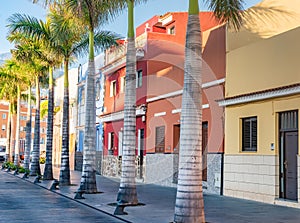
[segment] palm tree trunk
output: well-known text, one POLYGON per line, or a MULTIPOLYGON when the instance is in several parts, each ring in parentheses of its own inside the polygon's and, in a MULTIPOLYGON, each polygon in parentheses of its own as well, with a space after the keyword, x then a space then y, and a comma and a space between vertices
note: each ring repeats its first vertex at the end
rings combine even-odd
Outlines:
POLYGON ((20 117, 21 99, 21 93, 20 86, 18 83, 17 88, 17 112, 16 129, 16 134, 15 149, 14 164, 15 166, 19 166, 19 150, 20 142, 19 144, 20 138, 20 117))
POLYGON ((53 140, 53 120, 54 100, 54 95, 53 76, 53 70, 51 66, 49 69, 49 84, 48 103, 48 108, 47 127, 47 131, 46 150, 46 160, 43 178, 45 180, 52 180, 53 178, 52 160, 53 140))
POLYGON ((202 53, 201 55, 202 43, 199 16, 198 0, 189 0, 189 15, 187 28, 185 52, 184 80, 184 84, 182 100, 180 141, 179 162, 179 170, 175 209, 174 221, 178 223, 187 222, 194 222, 201 223, 205 222, 202 183, 202 106, 201 82, 202 66, 202 53))
POLYGON ((133 15, 134 4, 133 0, 128 0, 128 42, 127 46, 126 63, 126 78, 125 93, 124 116, 124 127, 123 144, 122 167, 121 178, 120 185, 117 197, 117 204, 124 204, 137 205, 138 201, 136 187, 136 183, 135 179, 136 175, 135 159, 136 157, 135 153, 136 145, 136 82, 136 55, 134 34, 133 15))
POLYGON ((32 176, 41 175, 39 160, 40 156, 40 89, 39 78, 37 74, 36 79, 36 113, 35 118, 34 137, 33 145, 32 158, 30 168, 30 175, 32 176))
POLYGON ((16 119, 15 108, 15 102, 13 102, 12 106, 11 121, 10 138, 10 152, 9 156, 10 155, 9 159, 12 163, 14 161, 15 139, 15 135, 13 133, 15 130, 15 123, 16 119))
POLYGON ((68 71, 68 65, 69 61, 65 58, 64 65, 64 90, 63 111, 62 132, 62 145, 61 164, 59 182, 60 185, 70 185, 70 177, 69 156, 69 92, 68 71))
POLYGON ((12 113, 11 115, 12 106, 11 102, 9 103, 8 116, 7 128, 6 137, 7 135, 6 154, 5 161, 8 162, 8 161, 12 161, 10 149, 11 141, 11 127, 12 113))
POLYGON ((85 130, 84 139, 83 162, 83 167, 80 186, 80 190, 84 190, 87 193, 97 193, 96 174, 95 166, 96 148, 96 125, 95 127, 96 119, 95 91, 95 73, 94 50, 94 31, 90 29, 89 36, 89 56, 88 73, 86 78, 85 93, 86 101, 85 108, 85 130))
POLYGON ((29 169, 30 159, 31 141, 31 129, 32 127, 31 122, 32 118, 31 105, 31 86, 29 86, 28 93, 28 103, 27 101, 28 106, 27 111, 26 128, 25 152, 24 159, 24 167, 25 169, 29 169))

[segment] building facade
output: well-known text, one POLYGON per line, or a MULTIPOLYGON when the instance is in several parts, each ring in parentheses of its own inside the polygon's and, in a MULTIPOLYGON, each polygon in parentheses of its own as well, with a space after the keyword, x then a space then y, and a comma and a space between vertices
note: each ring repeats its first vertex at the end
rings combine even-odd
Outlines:
MULTIPOLYGON (((6 146, 7 142, 7 126, 9 110, 9 105, 6 101, 1 101, 0 104, 0 124, 1 128, 0 131, 1 131, 0 136, 0 145, 2 146, 6 146)), ((21 103, 21 107, 20 112, 21 110, 20 119, 20 136, 19 147, 20 151, 19 152, 21 160, 25 159, 24 158, 25 145, 26 131, 27 108, 27 103, 21 103)), ((46 118, 44 118, 40 120, 40 151, 41 153, 46 150, 46 136, 47 122, 46 118)), ((16 114, 12 116, 12 120, 13 118, 11 130, 12 130, 11 135, 13 144, 13 148, 14 148, 16 144, 15 140, 16 134, 16 128, 17 118, 16 114)), ((32 133, 31 146, 33 146, 34 129, 35 117, 35 110, 36 109, 32 108, 32 127, 31 131, 32 133)))
MULTIPOLYGON (((74 156, 75 162, 75 170, 82 171, 83 157, 84 140, 85 122, 85 102, 86 96, 85 83, 86 77, 88 70, 88 63, 78 65, 77 73, 78 77, 77 92, 78 97, 76 102, 77 106, 77 114, 75 117, 77 118, 76 127, 76 145, 75 158, 74 156)), ((98 117, 101 113, 103 109, 103 83, 104 79, 103 75, 99 72, 99 68, 103 66, 104 57, 103 53, 95 57, 96 78, 95 82, 96 94, 96 124, 95 122, 96 128, 96 169, 98 173, 101 173, 102 159, 102 139, 103 129, 102 125, 99 121, 98 117)))
MULTIPOLYGON (((293 1, 264 1, 259 6, 268 8, 274 6, 279 7, 283 10, 277 13, 294 12, 293 16, 278 23, 274 21, 255 23, 247 22, 239 33, 228 33, 227 46, 227 72, 225 90, 225 99, 220 101, 220 105, 225 107, 225 146, 224 169, 224 195, 272 203, 299 207, 300 193, 300 167, 299 144, 300 76, 298 59, 299 47, 298 40, 300 36, 300 12, 294 11, 299 9, 299 2, 293 1), (257 24, 257 26, 251 27, 251 24, 257 24), (255 34, 255 38, 251 38, 255 34)), ((274 17, 278 17, 283 14, 275 14, 274 17)))
MULTIPOLYGON (((181 99, 184 73, 184 48, 188 13, 168 13, 162 16, 155 16, 142 24, 136 29, 137 64, 136 85, 137 92, 136 105, 136 132, 137 178, 144 182, 170 186, 176 186, 177 181, 180 126, 181 99)), ((203 150, 204 164, 203 169, 204 187, 207 192, 220 194, 222 190, 223 131, 223 108, 218 106, 215 100, 223 97, 223 91, 225 79, 225 26, 220 25, 208 11, 200 13, 203 44, 203 83, 203 150)), ((121 50, 112 48, 106 52, 105 66, 101 69, 106 78, 105 87, 104 114, 100 117, 104 127, 104 148, 103 175, 120 176, 120 169, 122 153, 122 135, 123 125, 125 61, 126 41, 121 50)))

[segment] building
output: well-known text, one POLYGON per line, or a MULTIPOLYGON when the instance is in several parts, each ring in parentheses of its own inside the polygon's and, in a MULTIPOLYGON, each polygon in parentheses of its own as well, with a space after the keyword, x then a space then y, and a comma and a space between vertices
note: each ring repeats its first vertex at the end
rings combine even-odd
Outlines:
MULTIPOLYGON (((7 135, 7 125, 9 109, 9 104, 5 101, 1 101, 0 104, 0 125, 1 127, 0 132, 1 130, 0 137, 0 145, 5 146, 6 146, 7 140, 6 141, 7 135)), ((20 146, 20 155, 21 159, 24 159, 25 143, 26 134, 26 130, 27 108, 28 108, 27 103, 22 102, 24 103, 21 103, 20 126, 20 142, 19 140, 20 146)), ((46 134, 47 122, 46 118, 44 118, 40 120, 40 150, 41 152, 46 150, 46 134)), ((17 116, 13 114, 13 122, 12 133, 13 147, 15 146, 16 126, 16 122, 17 116)), ((32 135, 32 139, 31 146, 33 146, 34 129, 35 117, 35 110, 33 107, 32 112, 32 130, 31 128, 32 135)))
MULTIPOLYGON (((176 186, 177 180, 179 143, 181 98, 183 82, 184 49, 187 19, 188 15, 184 12, 174 12, 159 16, 153 17, 136 28, 137 66, 136 86, 137 90, 136 130, 137 142, 136 160, 137 168, 137 178, 147 183, 154 183, 162 185, 176 186)), ((221 194, 222 189, 223 129, 223 108, 218 106, 215 100, 223 97, 223 84, 225 80, 225 26, 219 24, 213 17, 211 12, 200 13, 203 42, 203 64, 204 70, 202 88, 203 86, 203 125, 204 129, 203 139, 204 163, 203 177, 205 181, 204 186, 207 192, 221 194)), ((112 48, 106 52, 105 65, 101 70, 106 77, 105 86, 104 112, 100 119, 104 125, 104 146, 103 175, 120 176, 120 169, 122 153, 122 136, 123 124, 125 63, 126 41, 121 49, 112 48)))
MULTIPOLYGON (((60 77, 55 78, 54 97, 54 107, 59 108, 54 116, 53 131, 53 166, 60 166, 61 162, 62 138, 62 126, 63 108, 64 86, 64 79, 63 75, 58 76, 60 77)), ((74 171, 75 161, 76 134, 77 100, 77 94, 78 72, 78 68, 71 68, 68 73, 69 81, 69 153, 70 169, 74 171)))
MULTIPOLYGON (((75 170, 82 171, 83 157, 84 138, 85 116, 85 81, 88 70, 88 62, 82 65, 80 64, 77 70, 78 77, 77 92, 78 90, 77 96, 78 95, 76 103, 77 103, 77 110, 76 137, 76 142, 75 165, 75 170)), ((102 142, 103 128, 98 116, 102 113, 103 107, 103 96, 104 76, 99 72, 99 68, 103 66, 104 58, 104 54, 100 54, 95 57, 96 79, 95 81, 96 85, 96 117, 96 169, 98 173, 101 173, 102 159, 102 147, 103 143, 102 142)))
POLYGON ((225 99, 220 101, 220 105, 225 107, 225 145, 224 168, 224 194, 230 196, 296 207, 300 207, 299 201, 300 197, 300 167, 299 144, 299 120, 300 98, 300 75, 298 57, 300 49, 298 42, 300 35, 300 2, 295 0, 287 1, 276 1, 266 0, 251 9, 254 16, 248 18, 240 32, 228 32, 227 37, 227 69, 225 89, 225 99), (255 16, 256 8, 268 11, 271 7, 280 9, 270 14, 273 19, 261 21, 255 16))

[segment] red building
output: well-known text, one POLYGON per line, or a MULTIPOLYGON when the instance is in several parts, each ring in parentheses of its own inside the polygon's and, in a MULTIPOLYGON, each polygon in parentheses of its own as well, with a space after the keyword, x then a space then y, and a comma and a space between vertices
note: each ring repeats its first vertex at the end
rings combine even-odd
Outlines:
MULTIPOLYGON (((187 20, 188 16, 185 12, 177 12, 153 17, 136 28, 137 67, 137 117, 137 176, 145 182, 166 185, 175 185, 177 180, 180 122, 181 100, 183 82, 184 50, 187 20)), ((223 149, 223 111, 214 100, 223 98, 223 84, 225 80, 225 26, 218 23, 210 12, 201 12, 200 16, 203 44, 203 66, 204 70, 202 88, 203 86, 203 145, 205 165, 204 170, 204 188, 213 193, 220 193, 222 189, 221 180, 223 149)), ((106 77, 105 86, 104 113, 100 118, 104 124, 104 146, 103 175, 119 176, 120 172, 121 143, 123 123, 125 62, 126 42, 122 50, 113 48, 107 51, 105 65, 101 70, 106 77)))

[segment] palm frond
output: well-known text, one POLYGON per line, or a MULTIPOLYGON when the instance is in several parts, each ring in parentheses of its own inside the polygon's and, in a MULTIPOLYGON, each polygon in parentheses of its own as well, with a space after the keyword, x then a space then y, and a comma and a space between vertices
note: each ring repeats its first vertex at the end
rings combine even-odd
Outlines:
POLYGON ((47 36, 45 37, 49 36, 49 30, 47 26, 42 20, 38 20, 37 18, 22 14, 16 13, 9 17, 8 21, 9 23, 7 26, 10 34, 12 34, 16 32, 22 33, 31 38, 39 40, 43 38, 41 37, 47 36))
POLYGON ((220 21, 221 23, 226 22, 228 22, 229 26, 233 26, 236 30, 239 29, 242 23, 243 15, 243 10, 244 0, 206 0, 206 4, 207 4, 209 9, 213 11, 215 15, 220 21))

